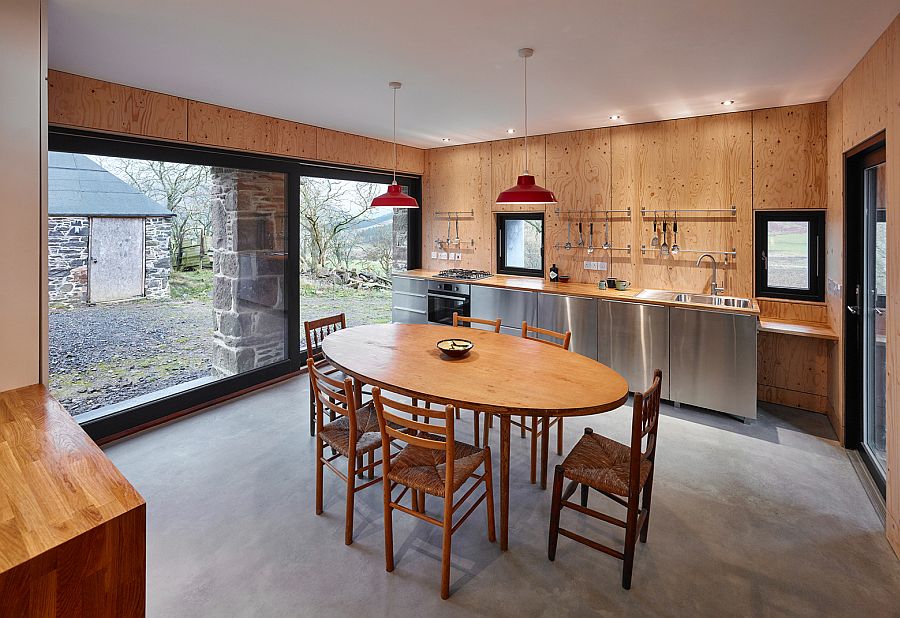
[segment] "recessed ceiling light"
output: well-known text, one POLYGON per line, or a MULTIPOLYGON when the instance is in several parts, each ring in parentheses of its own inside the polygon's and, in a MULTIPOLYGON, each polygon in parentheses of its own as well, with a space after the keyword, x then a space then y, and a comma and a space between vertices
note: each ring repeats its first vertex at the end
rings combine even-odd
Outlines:
POLYGON ((516 130, 514 128, 510 128, 505 131, 509 134, 515 134, 516 132, 516 130))
POLYGON ((610 115, 609 118, 611 120, 617 120, 621 119, 621 115, 616 114, 614 115, 610 115))
POLYGON ((725 101, 721 101, 721 105, 728 106, 733 105, 735 101, 733 100, 723 100, 725 101))
POLYGON ((450 138, 442 138, 441 141, 445 143, 449 143, 451 141, 450 138))

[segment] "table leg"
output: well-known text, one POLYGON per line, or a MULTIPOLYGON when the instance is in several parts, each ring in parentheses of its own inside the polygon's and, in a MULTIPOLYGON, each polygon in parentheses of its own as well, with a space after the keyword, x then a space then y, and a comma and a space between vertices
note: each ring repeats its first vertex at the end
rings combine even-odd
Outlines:
POLYGON ((362 392, 363 384, 360 380, 356 379, 354 381, 354 394, 357 406, 360 407, 362 406, 362 392))
POLYGON ((540 422, 543 427, 543 430, 541 434, 541 474, 540 485, 542 490, 546 489, 547 485, 548 460, 549 452, 549 417, 544 416, 540 422))
POLYGON ((509 503, 510 446, 511 432, 511 418, 507 413, 500 415, 500 545, 502 550, 508 550, 509 503))

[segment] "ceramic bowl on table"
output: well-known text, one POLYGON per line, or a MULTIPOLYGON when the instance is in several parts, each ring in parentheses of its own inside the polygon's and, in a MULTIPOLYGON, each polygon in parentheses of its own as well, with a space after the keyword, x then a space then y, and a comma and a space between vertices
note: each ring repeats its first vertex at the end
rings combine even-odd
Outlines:
POLYGON ((447 339, 437 342, 437 347, 442 353, 451 358, 460 358, 465 356, 474 348, 474 344, 469 340, 458 338, 454 338, 450 339, 447 339))

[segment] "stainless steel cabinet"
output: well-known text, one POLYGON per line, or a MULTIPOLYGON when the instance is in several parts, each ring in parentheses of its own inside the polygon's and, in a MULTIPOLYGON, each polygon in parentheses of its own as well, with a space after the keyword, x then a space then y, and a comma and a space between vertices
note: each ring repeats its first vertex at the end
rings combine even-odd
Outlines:
POLYGON ((510 290, 473 284, 471 288, 471 307, 470 312, 472 317, 493 320, 499 317, 502 323, 501 332, 512 335, 520 336, 522 322, 526 321, 530 324, 535 324, 537 319, 537 294, 533 292, 510 290))
POLYGON ((396 323, 404 323, 423 324, 427 322, 427 281, 423 279, 394 275, 392 279, 393 286, 392 295, 392 321, 396 323))
POLYGON ((539 327, 559 332, 571 331, 572 335, 570 346, 570 350, 593 359, 597 359, 598 327, 598 309, 599 301, 594 298, 589 298, 554 294, 540 293, 538 297, 537 310, 538 314, 537 323, 539 327))
POLYGON ((752 419, 756 419, 757 375, 757 317, 753 316, 711 311, 674 308, 670 309, 670 345, 671 349, 670 400, 690 404, 752 419))
POLYGON ((627 380, 630 391, 642 391, 651 385, 654 370, 658 368, 663 371, 662 398, 669 399, 669 370, 670 366, 669 343, 669 307, 629 302, 603 300, 600 304, 598 315, 598 360, 621 374, 627 380))

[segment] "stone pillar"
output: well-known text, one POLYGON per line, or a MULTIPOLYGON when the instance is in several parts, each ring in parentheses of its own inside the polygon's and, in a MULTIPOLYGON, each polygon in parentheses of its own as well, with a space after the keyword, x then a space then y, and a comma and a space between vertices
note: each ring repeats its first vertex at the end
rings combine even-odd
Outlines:
POLYGON ((212 241, 214 278, 213 295, 215 323, 213 358, 213 368, 218 375, 226 376, 251 370, 285 358, 286 322, 284 290, 287 251, 285 234, 286 222, 285 178, 283 174, 221 168, 211 168, 212 200, 212 241))
POLYGON ((147 217, 145 221, 145 297, 150 298, 166 298, 170 296, 169 279, 171 268, 171 262, 169 245, 171 232, 171 217, 147 217))

